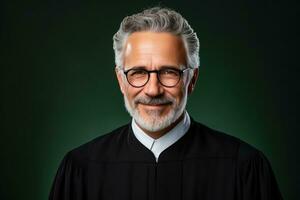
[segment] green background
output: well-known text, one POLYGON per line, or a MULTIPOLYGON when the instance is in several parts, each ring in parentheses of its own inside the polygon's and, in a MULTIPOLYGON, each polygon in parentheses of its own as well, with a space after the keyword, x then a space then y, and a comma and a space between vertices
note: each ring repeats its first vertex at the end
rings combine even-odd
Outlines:
POLYGON ((66 152, 131 120, 123 107, 123 100, 114 73, 114 57, 112 47, 112 36, 116 32, 123 17, 154 5, 168 6, 178 11, 187 19, 198 34, 201 44, 200 56, 201 60, 200 73, 195 92, 190 97, 188 103, 188 111, 193 118, 209 126, 240 138, 263 151, 270 160, 283 196, 287 199, 300 199, 296 191, 299 190, 299 131, 297 119, 299 111, 299 99, 298 39, 299 34, 296 13, 299 9, 297 3, 286 1, 279 2, 254 0, 242 1, 201 0, 195 1, 130 1, 90 2, 77 0, 35 1, 0 1, 1 23, 1 128, 0 151, 1 159, 0 172, 0 199, 7 200, 23 199, 34 200, 46 199, 59 163, 66 152))

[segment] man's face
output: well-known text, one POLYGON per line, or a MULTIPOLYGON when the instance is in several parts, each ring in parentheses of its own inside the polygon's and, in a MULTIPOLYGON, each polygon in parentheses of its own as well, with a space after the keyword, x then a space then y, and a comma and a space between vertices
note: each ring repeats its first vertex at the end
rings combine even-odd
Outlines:
MULTIPOLYGON (((195 81, 194 78, 189 85, 191 78, 188 78, 189 69, 183 73, 179 83, 173 87, 166 87, 161 85, 155 73, 151 73, 149 80, 145 86, 138 88, 131 86, 127 81, 123 72, 117 70, 117 75, 119 84, 124 97, 125 105, 128 111, 142 129, 153 132, 162 130, 169 126, 173 123, 182 115, 185 108, 188 92, 191 92, 195 81)), ((166 66, 179 69, 183 66, 186 66, 186 52, 181 38, 168 33, 142 32, 135 32, 129 36, 125 45, 124 54, 123 66, 121 66, 125 71, 133 68, 137 68, 141 67, 147 70, 158 70, 166 66)))

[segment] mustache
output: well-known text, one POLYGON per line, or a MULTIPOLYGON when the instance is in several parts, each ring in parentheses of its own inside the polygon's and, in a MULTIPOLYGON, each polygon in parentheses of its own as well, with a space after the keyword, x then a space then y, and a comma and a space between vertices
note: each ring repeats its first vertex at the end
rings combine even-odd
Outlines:
POLYGON ((137 97, 134 101, 135 104, 141 103, 142 104, 152 105, 165 104, 171 104, 175 103, 175 100, 173 98, 165 97, 148 97, 145 96, 141 97, 137 97))

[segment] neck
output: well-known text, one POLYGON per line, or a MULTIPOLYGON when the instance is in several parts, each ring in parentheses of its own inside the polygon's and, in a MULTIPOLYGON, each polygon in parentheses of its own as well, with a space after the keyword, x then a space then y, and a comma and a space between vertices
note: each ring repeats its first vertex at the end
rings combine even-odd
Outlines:
POLYGON ((172 129, 183 119, 184 115, 184 112, 176 121, 169 126, 159 131, 157 131, 153 132, 145 129, 138 124, 137 125, 148 135, 154 139, 157 139, 161 137, 171 130, 172 129))

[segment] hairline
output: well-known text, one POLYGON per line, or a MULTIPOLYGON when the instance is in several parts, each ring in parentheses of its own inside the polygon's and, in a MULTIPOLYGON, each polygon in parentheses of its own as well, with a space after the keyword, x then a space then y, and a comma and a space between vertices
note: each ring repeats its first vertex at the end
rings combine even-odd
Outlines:
POLYGON ((124 34, 123 42, 122 46, 122 50, 119 55, 121 57, 116 60, 121 60, 122 62, 121 66, 117 66, 119 65, 116 63, 116 67, 120 69, 123 67, 124 67, 124 53, 126 48, 125 47, 127 43, 128 39, 132 34, 137 33, 145 32, 160 33, 167 33, 180 38, 183 44, 185 52, 186 63, 185 66, 194 69, 198 68, 198 66, 190 66, 191 64, 188 51, 189 50, 188 45, 186 39, 183 34, 178 35, 168 31, 159 31, 150 29, 146 29, 148 30, 135 31, 127 33, 124 34))

